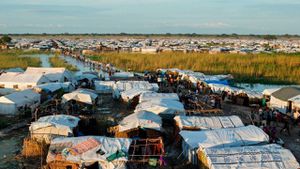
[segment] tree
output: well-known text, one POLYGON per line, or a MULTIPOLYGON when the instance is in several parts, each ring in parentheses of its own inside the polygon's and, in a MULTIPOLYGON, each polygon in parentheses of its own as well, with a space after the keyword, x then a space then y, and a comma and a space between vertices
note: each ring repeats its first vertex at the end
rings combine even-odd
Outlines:
POLYGON ((0 42, 1 43, 2 43, 6 44, 11 42, 12 38, 7 35, 5 35, 1 37, 0 42))

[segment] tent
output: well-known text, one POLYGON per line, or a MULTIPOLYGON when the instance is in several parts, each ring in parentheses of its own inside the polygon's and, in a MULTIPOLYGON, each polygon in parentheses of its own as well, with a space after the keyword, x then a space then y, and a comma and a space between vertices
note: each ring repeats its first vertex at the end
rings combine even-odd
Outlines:
POLYGON ((185 110, 183 105, 181 102, 173 100, 161 99, 157 99, 155 100, 147 101, 140 103, 136 106, 135 112, 143 111, 147 111, 152 112, 159 115, 170 115, 181 114, 185 112, 185 110))
POLYGON ((203 167, 211 169, 238 168, 249 169, 257 168, 288 169, 298 169, 300 166, 293 154, 287 149, 283 148, 279 145, 275 144, 268 144, 270 145, 250 146, 239 147, 221 148, 209 148, 204 150, 203 152, 199 152, 198 156, 201 163, 203 167))
POLYGON ((162 99, 170 100, 179 101, 179 97, 178 97, 177 93, 162 93, 150 92, 146 92, 141 94, 139 102, 144 102, 153 100, 162 99))
POLYGON ((300 95, 298 95, 288 100, 292 102, 292 108, 295 109, 297 108, 300 109, 300 95))
POLYGON ((72 82, 67 82, 63 83, 48 83, 39 85, 34 88, 37 90, 44 90, 52 92, 54 92, 58 90, 62 89, 66 92, 70 92, 74 90, 74 88, 71 83, 72 82))
POLYGON ((234 116, 214 116, 210 117, 192 116, 177 116, 173 119, 177 122, 176 123, 180 130, 203 130, 212 129, 229 128, 240 127, 244 126, 244 125, 241 119, 237 116, 233 115, 234 116))
POLYGON ((120 93, 121 95, 122 100, 126 101, 127 102, 128 102, 134 98, 135 97, 140 95, 144 93, 148 93, 150 91, 143 89, 133 88, 125 91, 123 91, 120 93))
POLYGON ((289 100, 298 95, 300 95, 300 88, 296 87, 285 87, 278 90, 273 93, 272 94, 270 100, 270 107, 278 110, 282 113, 286 113, 286 112, 291 110, 292 108, 290 104, 289 105, 289 100))
POLYGON ((99 95, 95 94, 95 91, 87 89, 78 89, 70 93, 64 94, 62 97, 62 101, 63 103, 67 102, 71 100, 73 100, 84 103, 88 104, 92 104, 91 105, 95 103, 95 101, 98 96, 99 95))
POLYGON ((112 76, 112 77, 117 78, 127 78, 134 77, 134 73, 130 72, 115 72, 112 76))
POLYGON ((115 84, 115 82, 113 81, 95 81, 94 83, 95 87, 95 91, 98 93, 112 93, 113 91, 113 87, 115 84))
POLYGON ((67 168, 64 166, 71 164, 79 166, 89 166, 95 163, 98 163, 102 169, 107 169, 126 168, 125 165, 128 160, 128 153, 132 140, 128 138, 112 138, 101 136, 85 136, 81 137, 76 137, 56 138, 52 140, 46 160, 48 165, 54 168, 67 168))
POLYGON ((117 82, 116 82, 113 88, 113 97, 119 99, 121 95, 120 93, 127 90, 134 89, 139 89, 153 91, 158 91, 159 88, 157 84, 155 83, 150 83, 146 81, 119 81, 117 82))
POLYGON ((31 138, 33 138, 40 141, 47 141, 45 142, 49 144, 53 137, 61 136, 65 136, 65 137, 74 135, 73 130, 73 129, 77 127, 80 120, 79 118, 73 116, 67 115, 52 115, 50 116, 45 116, 40 118, 35 122, 32 123, 29 128, 31 134, 31 138))
POLYGON ((33 111, 40 103, 40 94, 37 93, 30 89, 27 89, 25 90, 0 97, 0 114, 9 115, 16 115, 18 112, 19 114, 19 108, 27 106, 28 107, 33 111))
POLYGON ((263 90, 262 94, 263 92, 263 95, 270 96, 271 96, 271 94, 279 90, 281 88, 270 88, 272 89, 267 89, 263 90))
POLYGON ((182 147, 184 156, 190 161, 197 165, 198 160, 197 158, 196 151, 199 147, 200 152, 202 149, 211 148, 235 147, 246 146, 261 144, 266 144, 269 142, 269 138, 267 134, 261 129, 255 126, 250 125, 250 126, 241 127, 235 128, 230 128, 210 130, 196 131, 188 131, 184 130, 180 132, 182 139, 182 147))

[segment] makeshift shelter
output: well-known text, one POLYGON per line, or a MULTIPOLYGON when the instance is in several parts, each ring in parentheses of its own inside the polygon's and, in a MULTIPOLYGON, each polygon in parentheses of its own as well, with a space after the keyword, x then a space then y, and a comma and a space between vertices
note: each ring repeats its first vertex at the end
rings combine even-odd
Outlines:
POLYGON ((29 128, 30 132, 31 138, 41 142, 44 141, 47 143, 51 143, 50 142, 53 138, 61 136, 65 137, 74 136, 74 130, 78 125, 78 121, 79 123, 80 119, 76 117, 68 115, 53 115, 49 116, 45 116, 40 118, 35 122, 32 123, 29 128))
POLYGON ((64 94, 62 97, 62 102, 65 103, 71 100, 77 101, 83 103, 92 105, 95 104, 96 99, 98 96, 99 95, 95 94, 95 91, 87 89, 78 89, 70 93, 64 94))
POLYGON ((57 91, 58 90, 62 89, 66 92, 70 92, 74 90, 74 86, 72 86, 71 82, 67 82, 63 83, 49 83, 38 85, 35 87, 34 88, 35 90, 40 91, 45 90, 43 91, 48 91, 52 93, 57 91))
POLYGON ((145 92, 140 95, 140 101, 139 99, 140 104, 142 102, 150 101, 152 100, 163 99, 170 100, 179 101, 179 98, 177 93, 163 93, 149 92, 145 92))
POLYGON ((37 93, 30 89, 29 89, 14 93, 4 96, 0 97, 0 114, 9 115, 15 115, 19 113, 21 109, 26 107, 31 109, 29 110, 33 111, 40 103, 40 94, 37 93))
POLYGON ((143 138, 157 138, 161 136, 162 128, 162 122, 161 117, 151 112, 143 111, 139 112, 136 112, 126 117, 120 122, 118 126, 116 126, 115 136, 117 137, 124 138, 132 138, 136 137, 143 138))
POLYGON ((95 91, 98 93, 112 93, 113 91, 113 87, 115 84, 115 82, 113 81, 95 81, 94 83, 95 87, 95 91))
POLYGON ((158 99, 156 100, 146 101, 138 104, 136 107, 135 112, 144 111, 149 111, 167 118, 168 115, 171 119, 172 118, 177 114, 184 114, 185 110, 183 105, 181 102, 173 100, 162 99, 158 99))
POLYGON ((300 95, 300 88, 296 87, 285 87, 278 90, 273 93, 272 94, 270 100, 270 107, 278 110, 282 113, 284 113, 291 112, 292 108, 292 102, 288 100, 298 95, 300 95))
POLYGON ((181 130, 206 130, 213 129, 228 128, 243 127, 244 125, 241 119, 237 116, 233 115, 234 116, 214 116, 210 117, 194 116, 176 116, 174 119, 176 123, 176 126, 181 130))
MULTIPOLYGON (((122 100, 126 102, 128 102, 134 99, 134 98, 139 96, 143 94, 143 93, 147 93, 150 91, 143 89, 138 89, 132 88, 134 89, 128 89, 130 90, 123 91, 120 93, 121 95, 122 100)), ((137 101, 141 99, 136 99, 137 101)))
POLYGON ((28 67, 24 73, 25 74, 32 74, 30 75, 37 74, 43 74, 46 79, 50 82, 62 82, 60 83, 67 82, 71 82, 73 81, 73 77, 71 73, 65 68, 53 68, 35 67, 28 67))
POLYGON ((204 149, 215 147, 213 148, 234 147, 247 146, 261 144, 265 144, 269 143, 269 138, 267 134, 261 129, 255 126, 250 125, 250 126, 241 127, 235 128, 230 128, 210 130, 196 131, 186 131, 184 130, 180 132, 182 139, 182 143, 183 155, 190 161, 194 164, 198 162, 196 150, 201 151, 204 149))
POLYGON ((111 76, 114 78, 129 78, 134 77, 134 73, 130 72, 116 72, 111 76))
POLYGON ((290 150, 283 148, 279 145, 275 144, 268 144, 270 145, 250 146, 239 147, 221 148, 212 148, 204 149, 203 151, 199 151, 198 155, 199 161, 201 168, 215 169, 234 168, 252 169, 254 168, 291 169, 298 169, 300 166, 296 159, 290 150))
POLYGON ((270 96, 275 92, 279 90, 281 88, 270 88, 272 89, 267 89, 263 90, 262 94, 266 96, 270 96))
POLYGON ((55 138, 51 143, 46 161, 48 165, 51 169, 61 168, 65 168, 68 166, 73 169, 81 168, 93 165, 94 164, 98 165, 97 169, 98 168, 106 169, 125 168, 126 163, 128 160, 128 153, 130 145, 133 140, 126 138, 112 138, 100 136, 86 136, 82 137, 75 137, 59 138, 55 138))
POLYGON ((159 88, 157 84, 155 83, 150 83, 146 81, 119 81, 117 82, 116 82, 113 88, 113 97, 117 99, 120 98, 121 94, 121 92, 132 89, 140 89, 148 91, 158 91, 159 88))

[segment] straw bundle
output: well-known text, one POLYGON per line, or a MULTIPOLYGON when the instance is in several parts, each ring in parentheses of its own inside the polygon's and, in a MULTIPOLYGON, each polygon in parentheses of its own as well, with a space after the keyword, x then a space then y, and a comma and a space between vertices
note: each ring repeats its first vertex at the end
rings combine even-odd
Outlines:
POLYGON ((28 157, 35 157, 46 156, 48 149, 48 145, 46 143, 42 142, 37 142, 36 140, 32 139, 29 137, 28 137, 24 139, 23 146, 22 155, 27 158, 28 157))

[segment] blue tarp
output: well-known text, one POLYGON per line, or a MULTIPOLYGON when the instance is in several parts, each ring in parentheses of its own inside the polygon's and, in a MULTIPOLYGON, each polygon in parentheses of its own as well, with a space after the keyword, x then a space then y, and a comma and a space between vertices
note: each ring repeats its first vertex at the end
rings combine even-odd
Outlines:
POLYGON ((212 83, 217 84, 229 85, 228 80, 206 80, 205 82, 208 84, 212 83))

